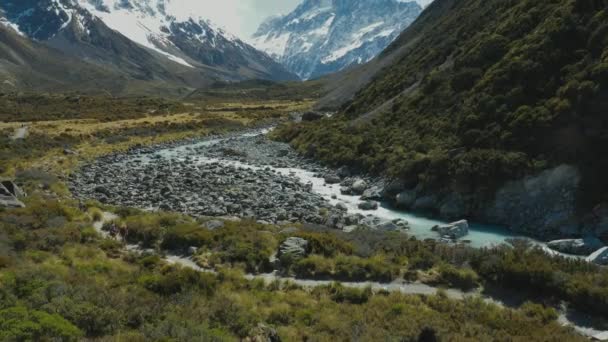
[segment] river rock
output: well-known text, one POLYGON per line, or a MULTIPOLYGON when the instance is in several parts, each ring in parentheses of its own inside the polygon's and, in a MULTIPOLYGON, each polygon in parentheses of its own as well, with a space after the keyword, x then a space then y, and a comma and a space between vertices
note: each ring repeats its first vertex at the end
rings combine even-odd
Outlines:
POLYGON ((361 202, 358 206, 359 209, 368 211, 377 210, 379 206, 378 202, 374 201, 363 201, 365 202, 361 202))
POLYGON ((338 184, 341 182, 341 178, 337 175, 333 174, 329 174, 324 176, 324 179, 327 184, 338 184))
POLYGON ((445 225, 439 225, 432 228, 432 230, 438 232, 442 236, 448 237, 453 240, 457 240, 469 234, 469 228, 468 221, 464 220, 459 221, 455 222, 445 225))
POLYGON ((591 254, 604 246, 602 242, 598 239, 594 237, 589 237, 582 239, 569 239, 555 240, 547 243, 548 247, 554 250, 562 253, 578 255, 587 255, 591 254))
POLYGON ((371 200, 378 201, 382 200, 383 196, 382 195, 383 190, 379 187, 377 186, 373 186, 373 187, 366 189, 363 193, 361 197, 362 200, 371 200))
POLYGON ((341 211, 345 211, 344 212, 348 211, 348 209, 346 205, 344 203, 340 202, 338 203, 337 203, 335 207, 337 207, 335 208, 341 211))
POLYGON ((357 195, 361 195, 364 193, 368 186, 367 182, 361 179, 356 179, 358 180, 355 180, 350 188, 352 194, 357 195))
POLYGON ((608 265, 608 247, 603 247, 589 256, 586 260, 589 262, 604 266, 608 265))
POLYGON ((278 253, 279 258, 283 256, 289 256, 297 259, 306 257, 308 254, 309 242, 303 238, 295 237, 289 237, 280 245, 278 253))

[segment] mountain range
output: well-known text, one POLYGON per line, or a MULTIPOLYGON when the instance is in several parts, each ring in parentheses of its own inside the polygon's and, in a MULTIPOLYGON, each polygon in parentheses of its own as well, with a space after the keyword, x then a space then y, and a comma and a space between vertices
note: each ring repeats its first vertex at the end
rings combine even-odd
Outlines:
POLYGON ((423 8, 415 1, 391 0, 305 0, 293 11, 285 16, 271 17, 261 24, 251 41, 254 46, 267 53, 303 79, 309 79, 342 70, 352 65, 363 64, 375 57, 385 48, 407 27, 418 17, 423 8))
POLYGON ((27 64, 22 51, 25 47, 36 56, 49 56, 49 60, 78 60, 75 66, 88 71, 74 77, 85 84, 92 80, 87 75, 97 73, 114 86, 109 91, 124 90, 128 85, 137 84, 149 87, 160 83, 182 90, 204 86, 218 80, 233 81, 255 78, 277 80, 294 80, 298 78, 265 54, 203 19, 192 17, 178 17, 170 11, 174 4, 169 0, 4 0, 0 5, 0 28, 6 49, 11 51, 12 59, 0 60, 5 79, 9 84, 20 79, 30 79, 29 85, 36 88, 34 79, 54 79, 56 84, 73 84, 74 79, 57 74, 38 65, 36 74, 19 71, 27 64))

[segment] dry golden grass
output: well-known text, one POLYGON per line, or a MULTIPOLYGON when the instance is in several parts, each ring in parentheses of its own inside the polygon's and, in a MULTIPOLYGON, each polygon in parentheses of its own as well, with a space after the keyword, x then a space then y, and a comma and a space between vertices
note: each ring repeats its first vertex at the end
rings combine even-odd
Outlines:
POLYGON ((66 136, 75 138, 79 143, 69 148, 77 154, 65 154, 63 148, 46 149, 42 157, 29 158, 17 156, 6 162, 10 166, 2 175, 11 177, 18 169, 38 168, 59 175, 66 175, 83 163, 110 153, 124 151, 136 145, 150 145, 207 135, 211 130, 222 129, 216 122, 246 126, 251 125, 261 120, 282 118, 294 111, 304 111, 311 107, 312 101, 271 101, 262 102, 238 103, 234 102, 216 103, 203 109, 198 108, 195 104, 185 104, 192 112, 167 115, 152 115, 140 118, 106 121, 95 119, 80 119, 9 123, 0 122, 0 131, 12 132, 23 125, 28 126, 29 134, 49 137, 66 136), (129 129, 163 127, 167 130, 161 134, 142 136, 125 134, 129 129), (105 137, 109 135, 123 138, 111 143, 97 134, 102 132, 105 137), (205 126, 214 122, 213 127, 205 126))

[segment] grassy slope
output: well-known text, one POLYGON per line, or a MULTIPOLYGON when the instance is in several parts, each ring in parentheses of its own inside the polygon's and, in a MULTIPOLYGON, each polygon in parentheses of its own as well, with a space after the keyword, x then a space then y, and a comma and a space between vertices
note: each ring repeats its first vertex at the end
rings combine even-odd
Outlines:
POLYGON ((282 137, 293 142, 302 152, 311 153, 328 162, 352 165, 368 171, 399 177, 413 185, 422 184, 427 188, 441 191, 451 189, 469 193, 490 192, 505 181, 560 163, 572 163, 580 166, 585 174, 585 199, 587 204, 594 204, 605 198, 608 180, 600 174, 608 164, 608 119, 605 114, 608 106, 608 14, 605 1, 561 0, 557 1, 437 0, 383 55, 396 60, 379 72, 333 120, 282 129, 282 137), (407 53, 394 55, 407 44, 407 53))

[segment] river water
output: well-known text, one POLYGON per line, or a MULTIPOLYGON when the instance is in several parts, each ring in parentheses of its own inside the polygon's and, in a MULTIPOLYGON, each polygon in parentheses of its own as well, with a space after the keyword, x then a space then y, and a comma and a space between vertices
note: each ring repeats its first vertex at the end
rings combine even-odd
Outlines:
MULTIPOLYGON (((314 172, 299 168, 278 168, 267 165, 253 165, 237 161, 206 157, 201 151, 226 139, 218 138, 159 150, 155 153, 163 158, 183 161, 187 160, 193 163, 213 163, 218 162, 222 164, 254 169, 269 168, 283 175, 296 178, 302 183, 312 185, 312 191, 320 195, 333 205, 340 203, 345 204, 350 214, 360 213, 365 216, 372 215, 387 220, 402 219, 409 222, 409 234, 419 239, 436 239, 440 236, 431 230, 432 226, 448 223, 447 222, 392 208, 384 203, 376 211, 363 211, 357 207, 361 201, 360 196, 345 195, 341 193, 339 184, 329 185, 314 172)), ((517 237, 524 238, 515 234, 503 227, 474 223, 470 223, 470 232, 464 239, 473 247, 489 247, 504 243, 506 239, 517 237)), ((268 133, 268 129, 267 129, 241 135, 241 138, 254 137, 268 133)), ((143 163, 153 162, 153 158, 149 155, 137 156, 143 163)))

